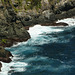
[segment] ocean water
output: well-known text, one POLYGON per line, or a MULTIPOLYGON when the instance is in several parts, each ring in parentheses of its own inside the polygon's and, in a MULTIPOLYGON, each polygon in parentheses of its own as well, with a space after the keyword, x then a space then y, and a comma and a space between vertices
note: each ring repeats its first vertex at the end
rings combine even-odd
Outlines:
POLYGON ((19 42, 18 44, 11 46, 13 47, 5 48, 8 50, 12 52, 10 53, 12 53, 14 57, 12 58, 12 62, 10 63, 4 63, 2 62, 3 67, 2 68, 2 72, 0 72, 0 75, 75 75, 75 19, 73 18, 68 18, 66 19, 56 21, 59 22, 64 22, 69 24, 70 25, 65 27, 61 26, 60 27, 46 26, 36 25, 33 27, 29 28, 28 32, 30 33, 31 37, 32 38, 25 42, 19 42))

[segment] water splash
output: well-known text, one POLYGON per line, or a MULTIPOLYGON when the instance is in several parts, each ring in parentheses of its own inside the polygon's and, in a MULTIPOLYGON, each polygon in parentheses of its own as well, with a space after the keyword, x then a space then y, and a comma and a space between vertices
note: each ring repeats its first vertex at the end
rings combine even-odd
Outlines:
POLYGON ((63 22, 66 23, 70 26, 75 26, 75 18, 69 18, 65 19, 59 20, 55 23, 63 22))

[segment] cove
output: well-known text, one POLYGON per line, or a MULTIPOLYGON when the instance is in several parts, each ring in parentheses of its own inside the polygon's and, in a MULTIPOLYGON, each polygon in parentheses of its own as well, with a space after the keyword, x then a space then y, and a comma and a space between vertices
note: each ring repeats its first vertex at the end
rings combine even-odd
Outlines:
POLYGON ((0 72, 0 75, 61 75, 59 74, 64 75, 74 75, 75 71, 74 72, 75 66, 75 19, 73 18, 68 18, 63 20, 59 20, 56 22, 64 22, 69 24, 70 25, 65 27, 63 26, 58 26, 60 27, 56 26, 55 27, 51 26, 47 26, 35 25, 34 27, 30 27, 28 31, 30 33, 31 37, 28 41, 24 42, 20 42, 16 45, 11 46, 13 47, 5 48, 8 50, 12 52, 10 53, 12 53, 14 57, 12 58, 12 62, 7 64, 2 62, 3 67, 2 68, 2 72, 0 72))

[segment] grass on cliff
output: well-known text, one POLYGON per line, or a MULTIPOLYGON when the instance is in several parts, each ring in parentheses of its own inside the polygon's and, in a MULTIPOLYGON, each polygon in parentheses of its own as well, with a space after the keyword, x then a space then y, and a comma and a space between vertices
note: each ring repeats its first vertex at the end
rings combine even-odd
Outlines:
POLYGON ((41 8, 41 0, 26 0, 26 4, 24 8, 26 9, 24 10, 33 9, 35 7, 37 9, 41 8))
POLYGON ((7 39, 0 39, 0 43, 2 43, 6 44, 7 43, 7 39))

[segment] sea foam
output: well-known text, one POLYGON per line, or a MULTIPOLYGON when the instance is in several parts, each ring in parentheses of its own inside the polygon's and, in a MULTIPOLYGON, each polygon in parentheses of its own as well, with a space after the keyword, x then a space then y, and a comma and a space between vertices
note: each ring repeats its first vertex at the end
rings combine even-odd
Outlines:
MULTIPOLYGON (((25 68, 28 64, 24 62, 16 62, 13 60, 18 59, 17 57, 13 57, 12 62, 8 63, 0 62, 2 63, 2 67, 1 70, 0 75, 11 75, 12 72, 21 72, 26 71, 26 68, 25 68)), ((20 57, 19 59, 21 59, 20 57)))
POLYGON ((69 18, 65 19, 59 20, 55 23, 63 22, 66 23, 70 26, 75 26, 75 18, 69 18))

